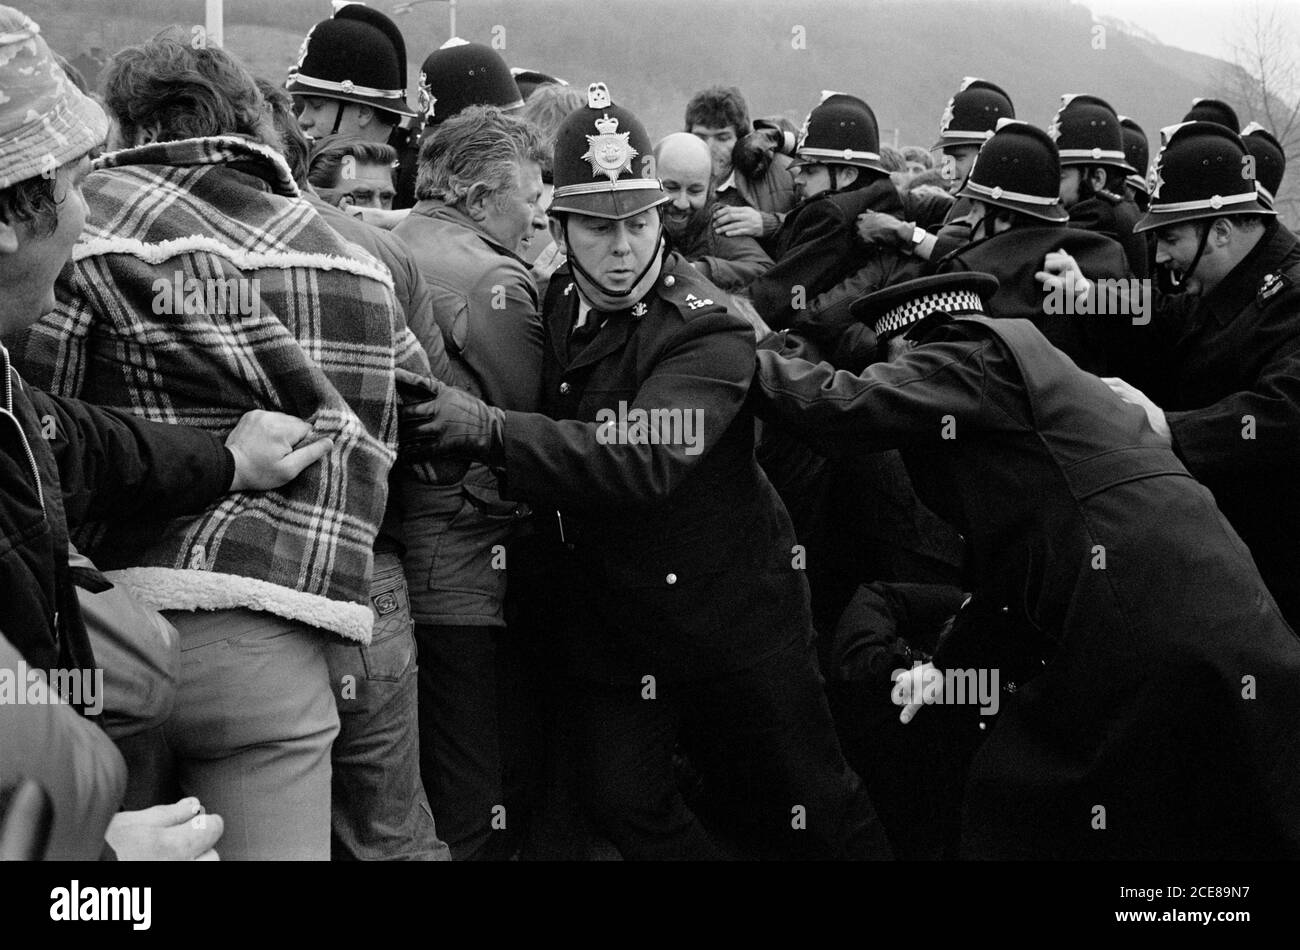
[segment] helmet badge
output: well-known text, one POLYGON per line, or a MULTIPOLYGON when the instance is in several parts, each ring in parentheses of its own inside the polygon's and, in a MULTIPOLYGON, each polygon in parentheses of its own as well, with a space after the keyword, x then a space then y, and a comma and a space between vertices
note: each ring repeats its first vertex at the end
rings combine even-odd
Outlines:
POLYGON ((607 114, 602 118, 596 119, 594 124, 600 134, 593 136, 586 136, 589 146, 588 151, 580 157, 590 163, 595 178, 604 173, 613 182, 617 182, 619 175, 625 171, 629 173, 633 172, 632 159, 638 155, 638 151, 630 145, 628 132, 617 133, 619 122, 617 118, 612 118, 607 114))

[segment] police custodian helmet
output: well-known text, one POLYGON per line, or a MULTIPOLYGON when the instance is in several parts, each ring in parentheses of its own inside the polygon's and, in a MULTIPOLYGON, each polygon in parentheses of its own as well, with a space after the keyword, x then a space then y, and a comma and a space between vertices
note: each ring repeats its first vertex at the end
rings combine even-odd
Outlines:
POLYGON ((425 59, 419 75, 419 101, 427 125, 436 126, 473 105, 494 106, 506 111, 522 108, 523 98, 507 64, 495 50, 485 45, 453 37, 425 59))
POLYGON ((1253 176, 1249 174, 1249 153, 1238 135, 1219 123, 1198 121, 1176 125, 1162 130, 1163 145, 1156 158, 1150 204, 1147 213, 1135 226, 1134 231, 1143 231, 1188 221, 1243 214, 1275 215, 1274 211, 1263 203, 1253 176))
POLYGON ((1149 192, 1146 175, 1150 163, 1148 142, 1145 132, 1136 121, 1126 116, 1119 116, 1123 138, 1125 156, 1128 164, 1136 170, 1127 176, 1126 183, 1144 194, 1149 192))
POLYGON ((884 174, 888 173, 881 163, 878 124, 874 113, 864 100, 848 94, 825 91, 820 104, 810 112, 800 131, 795 148, 797 159, 790 167, 811 164, 841 164, 867 169, 884 174))
POLYGON ((992 137, 981 147, 959 196, 1054 223, 1066 222, 1068 215, 1060 201, 1060 167, 1056 146, 1046 132, 1021 120, 1001 119, 992 137))
POLYGON ((1286 162, 1285 152, 1277 138, 1257 122, 1251 122, 1241 133, 1243 143, 1249 152, 1255 159, 1256 182, 1268 207, 1273 207, 1285 172, 1286 162))
POLYGON ((405 44, 401 32, 393 22, 381 12, 359 3, 351 3, 340 7, 332 18, 316 23, 303 41, 296 64, 290 68, 286 89, 292 96, 315 96, 365 105, 410 118, 416 114, 406 103, 407 72, 405 44))
POLYGON ((939 140, 932 148, 937 149, 971 145, 982 146, 994 132, 1000 119, 1015 119, 1014 105, 1005 91, 989 81, 973 77, 965 77, 957 93, 949 100, 941 118, 939 140))
POLYGON ((554 189, 550 212, 570 212, 616 220, 632 217, 669 200, 656 173, 651 141, 643 125, 629 110, 613 104, 605 83, 594 83, 589 87, 587 105, 575 110, 567 116, 557 133, 554 150, 554 189))
POLYGON ((1056 145, 1061 166, 1082 165, 1100 165, 1119 169, 1127 175, 1138 173, 1127 161, 1121 124, 1116 112, 1106 101, 1092 95, 1067 94, 1062 97, 1062 104, 1046 131, 1056 145))

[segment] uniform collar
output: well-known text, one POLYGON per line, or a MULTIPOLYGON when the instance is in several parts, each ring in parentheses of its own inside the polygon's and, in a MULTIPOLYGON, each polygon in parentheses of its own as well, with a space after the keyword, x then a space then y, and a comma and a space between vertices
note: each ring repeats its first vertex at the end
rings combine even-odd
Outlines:
POLYGON ((1265 277, 1271 273, 1285 269, 1296 261, 1287 261, 1287 257, 1294 257, 1297 246, 1296 238, 1279 222, 1273 220, 1266 225, 1264 234, 1256 245, 1202 301, 1200 309, 1212 316, 1220 326, 1225 326, 1257 297, 1265 277))

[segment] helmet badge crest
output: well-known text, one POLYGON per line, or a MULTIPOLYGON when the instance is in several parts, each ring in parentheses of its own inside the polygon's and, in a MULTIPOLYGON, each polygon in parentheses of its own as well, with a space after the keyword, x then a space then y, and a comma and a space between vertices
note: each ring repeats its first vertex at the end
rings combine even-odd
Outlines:
POLYGON ((606 114, 602 118, 596 119, 594 124, 600 134, 593 136, 586 136, 589 146, 588 150, 580 157, 590 163, 595 178, 604 173, 614 183, 622 172, 633 172, 632 160, 640 153, 630 145, 629 132, 617 133, 619 120, 606 114))

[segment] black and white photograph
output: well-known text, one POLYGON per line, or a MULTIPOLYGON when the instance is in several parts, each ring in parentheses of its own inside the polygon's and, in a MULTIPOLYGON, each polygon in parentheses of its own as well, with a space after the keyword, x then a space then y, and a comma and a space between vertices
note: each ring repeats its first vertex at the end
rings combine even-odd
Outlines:
POLYGON ((757 923, 768 886, 843 887, 918 933, 1003 913, 1136 938, 1201 930, 1227 942, 1286 919, 1282 890, 1300 846, 1300 175, 1300 11, 1286 0, 0 0, 0 863, 0 921, 41 934, 193 933, 195 900, 256 917, 311 900, 303 934, 343 934, 322 893, 393 890, 378 919, 417 939, 428 913, 494 933, 520 890, 596 929, 591 862, 674 862, 670 872, 611 869, 596 886, 664 911, 667 891, 749 892, 757 923), (507 863, 466 873, 359 867, 361 862, 507 863), (461 905, 456 888, 494 891, 490 910, 461 905), (218 863, 177 874, 159 862, 218 863))

